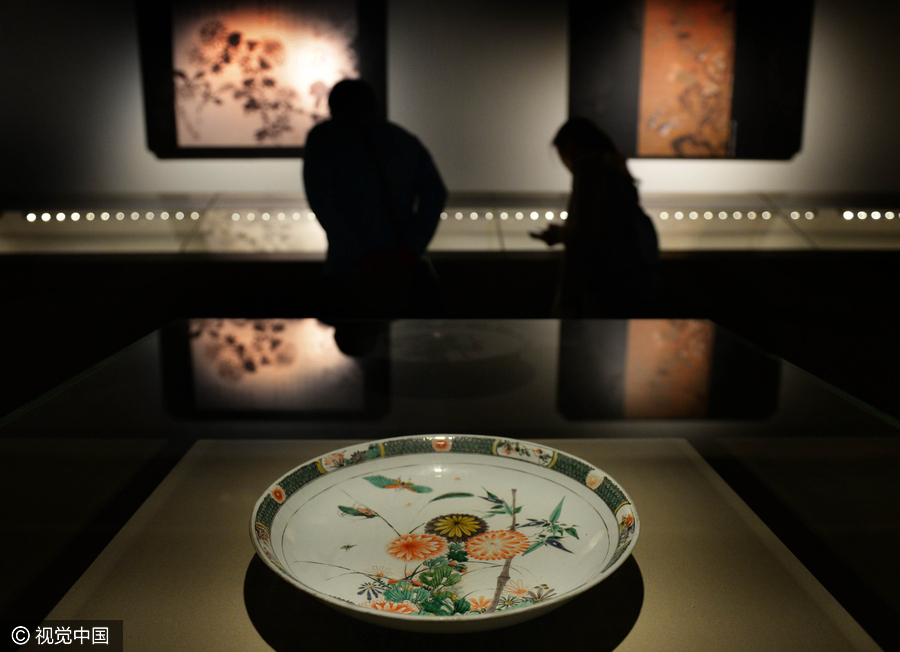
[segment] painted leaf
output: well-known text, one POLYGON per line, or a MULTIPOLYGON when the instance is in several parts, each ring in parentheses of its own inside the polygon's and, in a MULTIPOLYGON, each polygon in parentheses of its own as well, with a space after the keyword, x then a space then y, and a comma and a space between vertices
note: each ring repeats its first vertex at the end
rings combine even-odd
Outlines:
POLYGON ((447 555, 448 559, 458 562, 463 562, 468 560, 465 549, 459 548, 460 549, 455 549, 451 547, 451 548, 447 555))
POLYGON ((503 503, 504 501, 497 496, 493 494, 485 489, 486 494, 487 492, 487 497, 481 497, 484 499, 489 501, 490 502, 499 503, 503 503))
POLYGON ((467 599, 456 599, 452 593, 442 591, 437 593, 429 600, 421 604, 420 607, 423 611, 437 615, 447 616, 455 614, 462 614, 470 611, 470 605, 467 599))
POLYGON ((402 585, 393 585, 384 591, 383 596, 386 600, 394 602, 402 602, 407 599, 414 604, 418 604, 428 599, 430 595, 428 591, 418 587, 414 587, 408 584, 402 585))
POLYGON ((452 570, 450 566, 438 566, 433 568, 428 572, 424 572, 420 574, 419 578, 422 583, 435 588, 441 585, 452 574, 452 570))
POLYGON ((474 494, 465 492, 452 492, 450 493, 443 494, 433 499, 428 502, 434 502, 440 500, 451 498, 457 498, 474 497, 474 494))
POLYGON ((574 527, 570 527, 565 529, 565 532, 572 536, 573 536, 577 539, 579 539, 580 538, 577 532, 574 527))
POLYGON ((368 476, 363 479, 365 479, 377 487, 382 488, 386 488, 393 485, 396 485, 396 480, 393 480, 384 476, 376 475, 378 476, 368 476))
POLYGON ((417 493, 430 493, 434 490, 431 488, 426 486, 414 485, 405 486, 406 489, 413 491, 417 493))
POLYGON ((528 554, 544 545, 544 542, 545 541, 541 540, 534 543, 527 549, 523 552, 523 556, 528 554))
POLYGON ((419 575, 419 580, 421 583, 434 589, 440 584, 432 574, 426 572, 419 575))
POLYGON ((564 500, 564 496, 558 506, 554 510, 550 516, 549 520, 554 523, 558 520, 561 514, 562 507, 564 500))
POLYGON ((546 543, 551 546, 562 550, 570 553, 573 551, 568 550, 559 540, 547 538, 546 543))
POLYGON ((458 607, 453 599, 447 593, 439 593, 429 600, 421 604, 420 607, 424 612, 439 615, 451 615, 456 612, 465 613, 457 610, 464 607, 458 607))

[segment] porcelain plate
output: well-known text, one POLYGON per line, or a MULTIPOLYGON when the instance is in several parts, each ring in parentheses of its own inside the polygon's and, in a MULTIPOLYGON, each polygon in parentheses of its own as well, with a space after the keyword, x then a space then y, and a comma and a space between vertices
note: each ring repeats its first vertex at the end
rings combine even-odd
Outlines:
POLYGON ((300 465, 276 481, 257 502, 250 521, 252 543, 263 561, 283 579, 347 614, 379 625, 414 631, 447 632, 481 631, 514 624, 554 609, 606 578, 631 554, 639 534, 639 517, 627 493, 611 476, 587 462, 547 446, 517 440, 469 435, 424 435, 381 440, 337 450, 300 465))

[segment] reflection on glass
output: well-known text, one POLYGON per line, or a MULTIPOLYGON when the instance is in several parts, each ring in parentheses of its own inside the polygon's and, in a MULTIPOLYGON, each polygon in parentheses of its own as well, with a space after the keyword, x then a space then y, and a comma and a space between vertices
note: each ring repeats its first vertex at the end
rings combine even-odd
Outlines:
POLYGON ((627 348, 625 364, 623 413, 626 418, 679 417, 703 417, 708 413, 711 358, 715 329, 711 322, 696 320, 630 320, 627 326, 627 348))
POLYGON ((177 3, 173 18, 173 78, 175 89, 177 144, 182 147, 216 147, 303 146, 309 129, 328 116, 327 98, 332 86, 343 78, 357 78, 359 73, 354 45, 358 30, 355 2, 348 0, 289 2, 270 0, 266 2, 195 0, 177 3))
POLYGON ((472 320, 458 321, 404 320, 393 324, 391 330, 391 353, 395 395, 437 398, 484 397, 500 394, 525 385, 535 377, 536 369, 528 360, 525 351, 530 332, 523 324, 513 321, 490 321, 472 320))
POLYGON ((196 319, 190 321, 191 359, 198 409, 264 408, 269 409, 361 409, 364 401, 362 369, 357 361, 341 352, 335 343, 332 328, 312 319, 196 319))
POLYGON ((558 408, 565 417, 573 419, 667 418, 766 418, 776 407, 780 368, 778 363, 705 320, 660 320, 587 320, 561 323, 558 395, 558 408))

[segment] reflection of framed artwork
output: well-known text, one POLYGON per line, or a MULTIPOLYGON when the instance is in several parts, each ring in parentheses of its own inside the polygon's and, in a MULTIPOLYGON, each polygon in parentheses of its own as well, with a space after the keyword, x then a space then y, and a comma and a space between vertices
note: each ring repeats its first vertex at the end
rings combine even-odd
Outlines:
POLYGON ((365 322, 331 325, 312 319, 192 319, 173 322, 163 330, 163 362, 166 405, 176 416, 188 418, 335 418, 340 419, 377 418, 386 411, 389 401, 388 331, 386 322, 365 322))
POLYGON ((570 0, 570 114, 591 118, 611 136, 626 157, 673 158, 789 159, 800 150, 812 15, 812 0, 787 3, 770 0, 625 0, 614 2, 570 0))
POLYGON ((777 409, 780 364, 707 320, 673 319, 634 320, 585 320, 561 322, 558 394, 558 409, 566 418, 576 420, 605 419, 766 419, 777 409))
POLYGON ((344 78, 362 78, 373 85, 385 111, 385 6, 383 0, 139 0, 138 9, 148 146, 159 158, 258 157, 301 157, 307 133, 317 123, 329 117, 327 97, 334 84, 344 78))

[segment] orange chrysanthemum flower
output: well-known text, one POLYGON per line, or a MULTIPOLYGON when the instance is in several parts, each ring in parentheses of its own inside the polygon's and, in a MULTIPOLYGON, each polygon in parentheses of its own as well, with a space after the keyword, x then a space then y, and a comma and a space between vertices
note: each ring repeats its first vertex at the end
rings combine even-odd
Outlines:
POLYGON ((372 608, 378 610, 388 612, 404 614, 416 613, 417 609, 414 605, 406 601, 399 603, 384 601, 379 601, 371 604, 372 608))
POLYGON ((390 555, 404 562, 422 561, 443 554, 448 550, 446 541, 440 537, 428 534, 404 534, 387 545, 387 551, 390 555))
POLYGON ((483 596, 474 599, 470 598, 469 602, 473 611, 483 611, 489 607, 491 603, 491 600, 483 596))
POLYGON ((473 559, 485 561, 492 561, 510 558, 527 550, 530 544, 527 536, 517 531, 505 530, 492 530, 473 537, 467 541, 466 547, 468 556, 473 559))

